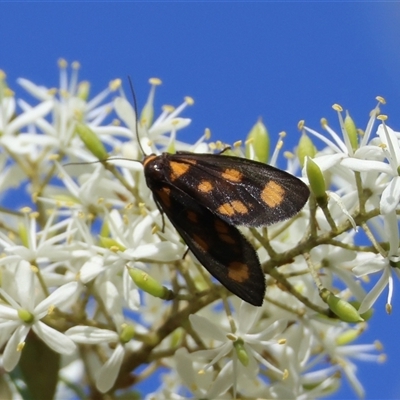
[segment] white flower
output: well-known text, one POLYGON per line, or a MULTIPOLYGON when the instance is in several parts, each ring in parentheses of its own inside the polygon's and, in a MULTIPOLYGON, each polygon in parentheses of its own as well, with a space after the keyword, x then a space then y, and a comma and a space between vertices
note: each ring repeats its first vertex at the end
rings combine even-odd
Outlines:
MULTIPOLYGON (((172 144, 181 150, 187 150, 191 147, 175 140, 176 131, 187 127, 192 120, 178 117, 179 113, 181 113, 186 106, 191 103, 187 97, 184 103, 176 109, 169 107, 165 107, 163 112, 147 129, 146 134, 146 138, 166 149, 172 144), (168 137, 162 136, 166 133, 173 133, 168 137)), ((120 97, 115 99, 114 108, 118 115, 132 131, 132 138, 136 136, 136 131, 137 129, 135 112, 130 104, 126 99, 120 97)), ((146 145, 142 143, 147 154, 153 153, 154 151, 146 145)), ((143 125, 138 125, 139 129, 143 130, 143 125)))
POLYGON ((212 368, 204 369, 200 367, 197 358, 189 354, 185 348, 180 348, 175 354, 174 359, 176 363, 176 371, 189 391, 197 398, 207 398, 218 399, 222 394, 222 398, 230 398, 226 392, 226 391, 231 385, 228 380, 232 379, 231 363, 227 363, 221 370, 218 375, 217 379, 213 381, 214 372, 212 368))
POLYGON ((68 166, 64 167, 57 162, 55 163, 60 173, 62 182, 69 193, 64 192, 62 196, 56 193, 48 199, 41 197, 40 199, 45 201, 50 204, 61 205, 68 204, 69 208, 73 210, 78 210, 88 214, 91 212, 102 212, 102 207, 110 205, 119 208, 123 207, 126 203, 133 200, 132 196, 128 189, 119 182, 109 173, 104 170, 103 164, 96 164, 93 170, 86 173, 80 172, 79 181, 77 183, 69 173, 75 171, 68 166), (125 198, 125 202, 120 199, 125 198))
MULTIPOLYGON (((379 173, 374 166, 383 159, 383 151, 378 145, 378 139, 372 137, 374 122, 379 111, 378 106, 372 111, 364 134, 358 138, 358 133, 351 129, 353 143, 351 143, 350 134, 342 117, 340 105, 333 106, 338 112, 339 121, 343 139, 330 127, 324 118, 322 123, 323 127, 330 135, 332 139, 317 132, 307 127, 303 127, 305 131, 323 141, 327 146, 312 159, 319 167, 331 184, 327 191, 329 202, 329 210, 335 222, 339 224, 347 219, 351 221, 352 225, 356 228, 354 220, 351 214, 358 209, 360 196, 354 171, 365 172, 358 177, 364 187, 372 192, 366 207, 367 211, 373 202, 377 200, 382 190, 377 183, 379 173)), ((317 213, 318 223, 325 225, 326 229, 330 229, 324 218, 320 218, 318 214, 322 217, 322 212, 317 213)))
MULTIPOLYGON (((61 306, 67 301, 76 293, 78 286, 77 282, 71 282, 61 286, 48 296, 41 301, 37 301, 37 285, 35 282, 35 276, 32 271, 28 262, 20 261, 14 272, 16 284, 14 288, 0 288, 0 293, 9 305, 0 304, 0 332, 5 328, 7 332, 7 336, 10 335, 4 350, 3 357, 4 368, 8 371, 13 370, 20 358, 23 348, 25 339, 31 328, 38 337, 52 349, 57 352, 63 354, 71 354, 75 348, 75 344, 65 335, 43 323, 41 319, 47 315, 55 307, 61 306)), ((7 338, 3 334, 1 346, 3 346, 7 338)))
MULTIPOLYGON (((24 215, 19 228, 25 239, 23 244, 15 243, 7 236, 0 232, 0 245, 3 251, 6 255, 0 258, 0 266, 5 266, 9 268, 22 260, 41 268, 41 272, 46 279, 48 274, 60 264, 71 260, 71 248, 66 242, 68 237, 74 233, 74 229, 68 229, 69 225, 69 220, 63 220, 59 222, 55 222, 55 214, 50 214, 42 231, 37 232, 37 220, 38 214, 28 209, 23 209, 24 215)), ((60 284, 69 282, 75 277, 67 274, 62 277, 59 273, 57 283, 53 280, 52 284, 60 284)))
POLYGON ((100 370, 97 372, 96 385, 99 390, 104 393, 111 389, 116 379, 125 354, 125 350, 124 346, 120 341, 118 333, 111 330, 85 326, 75 326, 66 331, 66 335, 76 343, 98 345, 96 344, 117 343, 110 357, 100 370))
POLYGON ((76 343, 89 344, 99 344, 116 343, 116 345, 107 361, 100 369, 97 373, 96 381, 96 385, 99 390, 104 393, 111 389, 114 384, 117 377, 129 342, 133 337, 134 332, 132 326, 124 322, 124 318, 122 312, 122 308, 121 299, 115 286, 108 282, 101 286, 101 293, 110 316, 114 320, 117 331, 86 326, 76 326, 69 329, 65 334, 76 343))
POLYGON ((341 107, 336 104, 333 108, 338 111, 338 116, 343 139, 332 129, 330 127, 325 119, 322 122, 323 127, 330 135, 332 140, 314 130, 304 126, 304 130, 324 142, 327 146, 314 160, 320 167, 322 171, 325 171, 332 168, 339 163, 342 165, 350 159, 354 158, 358 160, 370 159, 376 157, 380 158, 381 152, 376 146, 371 146, 369 142, 371 136, 374 123, 379 110, 378 108, 379 102, 375 109, 371 112, 367 127, 356 150, 354 151, 341 114, 341 107))
POLYGON ((213 386, 219 390, 215 392, 207 392, 210 397, 223 393, 232 386, 236 393, 236 385, 239 378, 244 376, 249 380, 255 379, 259 370, 259 364, 263 365, 269 370, 277 374, 282 376, 282 372, 261 355, 266 349, 270 350, 277 342, 276 337, 284 330, 287 325, 287 320, 278 320, 274 322, 266 328, 256 333, 252 333, 261 313, 261 309, 252 306, 244 302, 241 302, 236 322, 238 329, 234 332, 226 332, 219 326, 207 319, 198 315, 190 315, 189 319, 194 329, 202 338, 216 340, 222 344, 210 350, 201 350, 191 354, 196 360, 205 359, 213 359, 210 363, 204 366, 204 371, 227 356, 229 360, 223 367, 224 374, 220 373, 216 381, 213 386), (237 345, 241 347, 246 360, 240 358, 237 354, 237 345))
MULTIPOLYGON (((358 253, 354 250, 346 249, 334 246, 321 245, 311 250, 311 254, 314 265, 320 268, 324 268, 323 278, 324 286, 334 290, 337 284, 337 279, 341 279, 353 296, 354 296, 361 301, 365 296, 365 291, 354 279, 354 265, 359 262, 356 258, 358 253)), ((355 232, 353 229, 351 232, 343 234, 337 237, 337 240, 350 246, 353 245, 355 232)))
POLYGON ((396 212, 392 211, 384 217, 384 229, 379 229, 379 233, 383 240, 387 241, 390 245, 388 254, 385 258, 380 254, 375 254, 362 257, 363 262, 359 262, 357 266, 353 268, 353 273, 359 277, 382 271, 383 273, 378 281, 365 297, 362 302, 359 309, 359 313, 363 313, 370 309, 378 298, 386 286, 388 286, 388 293, 386 307, 388 313, 390 313, 392 308, 391 303, 393 291, 393 273, 400 279, 400 271, 397 266, 400 259, 400 255, 398 246, 399 240, 399 230, 396 212))
POLYGON ((298 337, 297 342, 300 344, 294 348, 289 345, 283 346, 279 349, 281 353, 278 357, 281 363, 286 366, 287 372, 284 380, 277 380, 267 387, 262 394, 262 398, 305 400, 324 397, 328 394, 334 392, 339 387, 339 379, 335 374, 338 370, 333 367, 308 372, 307 370, 312 368, 309 357, 310 357, 309 351, 313 337, 310 335, 309 340, 303 337, 298 337))
MULTIPOLYGON (((310 330, 311 336, 317 339, 321 348, 318 349, 318 354, 308 367, 309 369, 312 364, 316 364, 319 360, 328 357, 332 360, 333 366, 328 370, 331 374, 335 368, 342 371, 348 379, 350 384, 359 397, 364 397, 364 390, 355 373, 357 368, 350 358, 368 361, 379 361, 379 356, 370 353, 379 350, 377 344, 350 344, 360 336, 365 329, 362 324, 355 328, 349 328, 342 323, 338 323, 332 326, 326 324, 322 324, 318 321, 311 321, 307 325, 310 330)), ((328 371, 321 370, 319 376, 320 382, 323 382, 322 375, 328 371)), ((317 377, 315 370, 312 374, 314 379, 317 377)))
POLYGON ((110 135, 121 131, 118 127, 96 130, 112 110, 112 103, 101 104, 109 94, 120 88, 120 80, 116 80, 110 83, 109 87, 89 101, 87 101, 89 87, 87 82, 78 83, 78 77, 79 63, 73 63, 71 76, 69 79, 66 60, 60 60, 60 86, 57 90, 39 86, 28 80, 23 78, 18 79, 18 83, 34 97, 38 100, 39 104, 33 106, 22 100, 18 100, 18 104, 22 110, 12 121, 8 116, 12 106, 7 101, 3 105, 7 111, 2 113, 4 117, 0 121, 3 125, 3 135, 0 142, 10 150, 15 156, 19 156, 19 163, 29 172, 30 164, 25 159, 35 161, 37 173, 39 173, 41 168, 47 165, 48 159, 47 155, 53 152, 76 156, 87 161, 93 161, 93 155, 83 147, 80 139, 76 137, 75 132, 76 120, 83 121, 88 125, 106 141, 114 142, 110 135))
MULTIPOLYGON (((388 185, 387 185, 382 193, 380 208, 383 215, 388 214, 397 207, 400 199, 400 179, 399 175, 400 167, 400 150, 399 141, 392 129, 384 124, 381 124, 378 128, 378 134, 384 146, 383 149, 390 166, 392 179, 388 185)), ((383 168, 387 166, 386 165, 381 167, 383 168)))

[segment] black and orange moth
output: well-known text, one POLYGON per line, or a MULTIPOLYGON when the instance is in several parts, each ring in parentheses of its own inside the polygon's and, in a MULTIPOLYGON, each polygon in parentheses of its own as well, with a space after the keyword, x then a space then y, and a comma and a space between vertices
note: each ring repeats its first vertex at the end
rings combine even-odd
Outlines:
MULTIPOLYGON (((146 155, 140 141, 137 117, 135 117, 137 141, 142 152, 145 156, 142 162, 147 185, 162 216, 166 215, 198 261, 227 289, 245 301, 256 306, 262 306, 266 288, 265 277, 256 251, 237 226, 256 227, 269 225, 288 219, 298 213, 306 203, 310 193, 308 187, 300 179, 269 165, 243 158, 223 154, 226 149, 217 154, 203 154, 179 151, 174 154, 167 153, 146 155)), ((129 80, 134 102, 134 111, 137 116, 137 104, 131 80, 129 80)))
POLYGON ((262 163, 238 157, 219 154, 201 154, 179 151, 174 154, 164 153, 160 155, 152 154, 145 157, 143 161, 146 182, 161 213, 167 216, 198 261, 227 289, 245 301, 256 306, 262 305, 266 288, 264 275, 255 249, 236 226, 258 227, 271 224, 288 219, 300 211, 309 197, 309 189, 302 181, 286 172, 262 163))
MULTIPOLYGON (((306 184, 299 179, 286 172, 266 164, 247 159, 223 154, 226 149, 217 154, 203 154, 179 151, 174 154, 167 153, 146 155, 140 141, 137 117, 135 117, 137 141, 142 152, 145 156, 142 162, 147 185, 162 216, 165 214, 199 262, 227 289, 245 301, 256 306, 262 306, 266 288, 265 277, 255 250, 237 226, 254 227, 267 226, 290 218, 299 212, 307 202, 310 192, 306 184)), ((138 116, 134 91, 130 80, 134 103, 135 116, 138 116)), ((101 144, 101 151, 92 152, 100 158, 105 151, 101 144)), ((85 143, 89 142, 81 132, 80 136, 85 143)), ((105 163, 117 158, 98 160, 105 163)))

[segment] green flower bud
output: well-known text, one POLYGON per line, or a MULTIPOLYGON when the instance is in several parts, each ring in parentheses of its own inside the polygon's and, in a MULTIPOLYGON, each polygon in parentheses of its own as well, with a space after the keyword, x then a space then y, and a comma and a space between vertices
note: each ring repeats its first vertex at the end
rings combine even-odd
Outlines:
POLYGON ((154 296, 165 300, 169 300, 173 298, 173 292, 161 284, 156 280, 150 276, 146 273, 136 268, 128 268, 129 275, 137 286, 141 289, 154 296))
POLYGON ((119 336, 120 340, 122 343, 126 343, 130 341, 134 336, 135 330, 133 325, 129 324, 124 324, 124 326, 123 326, 119 336))
POLYGON ((255 154, 254 160, 264 163, 267 163, 268 159, 269 159, 270 141, 269 135, 266 127, 260 118, 257 122, 252 128, 247 137, 246 142, 246 158, 251 158, 250 146, 252 147, 255 154))
POLYGON ((22 245, 23 245, 28 248, 29 248, 28 232, 27 233, 26 225, 21 223, 18 226, 19 239, 20 239, 22 245))
POLYGON ((90 88, 90 84, 88 81, 84 81, 80 83, 77 90, 77 97, 85 101, 89 98, 90 88))
POLYGON ((239 338, 233 344, 239 360, 242 364, 242 365, 246 367, 249 363, 249 357, 244 345, 243 339, 239 338))
POLYGON ((148 128, 150 127, 153 121, 154 113, 154 108, 153 103, 154 105, 155 88, 162 83, 160 79, 156 78, 150 78, 149 82, 152 86, 146 103, 143 108, 140 117, 140 122, 143 127, 148 128))
POLYGON ((328 198, 326 192, 326 185, 324 177, 319 167, 312 159, 308 157, 307 159, 306 170, 310 185, 311 190, 314 194, 316 198, 319 205, 322 206, 326 205, 328 198))
POLYGON ((81 123, 77 122, 76 127, 76 132, 86 146, 88 150, 100 160, 105 160, 108 155, 106 150, 103 144, 99 139, 95 133, 87 126, 81 123))
POLYGON ((7 94, 10 95, 11 94, 9 89, 8 88, 6 80, 6 75, 4 71, 2 70, 0 70, 0 102, 2 102, 3 98, 8 96, 7 95, 7 94))
POLYGON ((110 231, 109 224, 107 222, 103 221, 99 234, 101 236, 105 237, 109 237, 110 233, 110 231))
POLYGON ((167 153, 171 154, 175 154, 176 152, 175 141, 171 141, 166 149, 165 149, 167 153))
POLYGON ((99 237, 99 238, 101 245, 105 248, 112 249, 110 248, 115 248, 121 251, 125 251, 126 249, 125 247, 115 240, 111 238, 102 236, 99 237))
POLYGON ((361 317, 356 309, 348 302, 330 293, 326 297, 326 302, 333 313, 339 317, 342 321, 347 322, 355 323, 365 321, 361 317))
POLYGON ((348 330, 341 334, 336 338, 336 344, 341 346, 344 345, 351 343, 358 338, 363 331, 364 330, 358 329, 348 329, 348 330))
POLYGON ((187 332, 185 330, 181 328, 176 328, 173 333, 169 335, 170 339, 170 347, 173 348, 178 346, 182 341, 182 339, 186 337, 185 333, 187 332))
POLYGON ((303 383, 302 386, 306 391, 311 391, 316 388, 322 384, 324 385, 324 391, 327 393, 332 393, 336 391, 337 389, 337 383, 333 383, 333 382, 327 385, 326 386, 326 382, 322 380, 318 381, 316 381, 312 383, 303 383))
POLYGON ((300 138, 296 153, 301 167, 304 167, 306 157, 314 158, 316 153, 317 153, 317 150, 309 136, 305 134, 302 134, 300 138))
POLYGON ((346 110, 346 116, 344 120, 344 127, 347 134, 353 150, 356 150, 358 147, 358 134, 356 126, 353 120, 350 116, 348 112, 346 110))
MULTIPOLYGON (((366 321, 367 321, 372 317, 373 313, 373 309, 372 308, 361 314, 360 314, 362 318, 366 321)), ((358 311, 361 303, 359 301, 353 300, 348 302, 358 311)))

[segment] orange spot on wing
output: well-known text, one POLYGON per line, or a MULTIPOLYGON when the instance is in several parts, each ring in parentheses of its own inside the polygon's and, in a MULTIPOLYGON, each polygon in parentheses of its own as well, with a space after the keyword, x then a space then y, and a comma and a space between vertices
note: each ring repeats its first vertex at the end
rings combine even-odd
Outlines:
MULTIPOLYGON (((226 243, 233 245, 235 245, 237 243, 235 239, 231 236, 228 234, 218 234, 219 238, 226 243)), ((237 251, 236 252, 237 254, 237 251)))
POLYGON ((202 180, 198 186, 198 190, 201 192, 206 193, 210 192, 213 188, 214 187, 212 183, 211 182, 206 180, 202 180))
POLYGON ((228 224, 223 221, 220 219, 215 219, 214 226, 218 233, 225 233, 229 232, 229 228, 228 224))
POLYGON ((228 277, 233 280, 237 282, 242 283, 246 281, 250 278, 248 265, 240 262, 235 261, 235 262, 230 263, 228 266, 228 277))
POLYGON ((233 216, 235 214, 247 214, 249 211, 247 207, 243 202, 236 200, 231 202, 222 204, 218 209, 218 213, 229 216, 233 216))
POLYGON ((190 165, 186 163, 182 162, 171 161, 170 160, 169 165, 171 172, 170 177, 171 181, 173 181, 177 179, 183 175, 187 173, 187 172, 190 168, 190 165))
POLYGON ((284 201, 285 197, 285 190, 281 185, 274 181, 269 181, 265 186, 261 193, 261 198, 263 202, 269 206, 269 207, 274 208, 278 206, 284 201))
POLYGON ((195 212, 191 211, 188 211, 187 214, 187 218, 192 222, 197 224, 198 222, 198 216, 195 212))
POLYGON ((223 221, 219 219, 216 219, 214 225, 220 239, 226 243, 233 245, 236 244, 236 241, 229 233, 230 228, 228 224, 227 224, 223 221))
POLYGON ((199 236, 194 234, 192 238, 197 245, 204 251, 207 252, 209 248, 209 246, 207 242, 202 238, 199 236))
POLYGON ((226 169, 222 174, 222 176, 223 178, 232 182, 239 182, 241 181, 243 176, 241 172, 239 170, 235 169, 226 169))

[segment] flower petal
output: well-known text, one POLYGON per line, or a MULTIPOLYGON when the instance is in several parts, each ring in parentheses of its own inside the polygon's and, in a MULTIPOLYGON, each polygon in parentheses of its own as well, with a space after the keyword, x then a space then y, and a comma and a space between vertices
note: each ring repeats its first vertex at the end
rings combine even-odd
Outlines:
POLYGON ((75 343, 68 337, 64 334, 48 326, 40 321, 39 321, 32 326, 33 331, 53 350, 61 354, 71 354, 76 348, 75 343))
POLYGON ((382 275, 379 280, 369 293, 366 296, 361 303, 361 304, 358 310, 359 313, 362 314, 370 309, 384 289, 388 283, 389 276, 390 274, 389 267, 388 267, 386 268, 385 268, 382 275))
POLYGON ((383 191, 380 203, 380 209, 382 214, 388 214, 394 210, 398 206, 400 198, 400 176, 393 178, 387 187, 383 191))
POLYGON ((62 305, 66 301, 70 300, 70 299, 77 291, 79 286, 77 282, 70 282, 61 286, 52 293, 45 299, 36 306, 34 312, 38 320, 48 313, 49 307, 54 306, 56 307, 62 305))
POLYGON ((86 326, 76 326, 67 330, 65 333, 70 339, 77 343, 88 344, 97 344, 113 342, 118 342, 119 338, 118 334, 116 332, 109 330, 86 326))
POLYGON ((3 363, 5 370, 9 372, 9 371, 13 370, 19 361, 21 354, 22 349, 19 348, 20 343, 23 343, 30 329, 30 327, 24 325, 20 325, 15 331, 8 342, 4 350, 3 357, 3 363))
POLYGON ((123 345, 119 344, 114 351, 112 355, 106 363, 101 367, 99 374, 96 379, 96 387, 103 393, 107 392, 114 384, 117 377, 125 354, 125 350, 123 345))
POLYGON ((227 338, 225 332, 216 325, 208 320, 207 318, 197 315, 191 314, 189 317, 190 323, 191 321, 192 326, 200 336, 204 336, 204 337, 218 340, 222 342, 226 342, 227 338))

